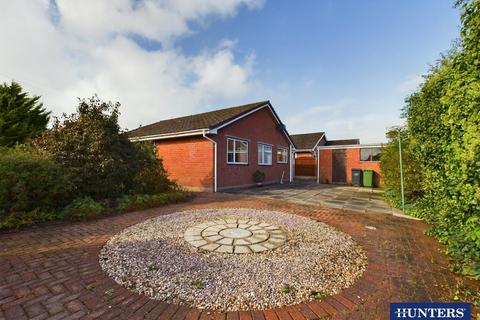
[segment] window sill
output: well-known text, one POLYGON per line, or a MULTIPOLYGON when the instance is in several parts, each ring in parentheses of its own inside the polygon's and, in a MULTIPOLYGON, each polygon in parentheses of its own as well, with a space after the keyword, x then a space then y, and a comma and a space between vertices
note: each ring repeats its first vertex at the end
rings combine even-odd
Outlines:
POLYGON ((249 163, 242 163, 236 162, 238 163, 234 162, 227 162, 228 165, 249 165, 249 163))
POLYGON ((272 164, 262 164, 258 163, 258 165, 263 166, 272 166, 272 164))

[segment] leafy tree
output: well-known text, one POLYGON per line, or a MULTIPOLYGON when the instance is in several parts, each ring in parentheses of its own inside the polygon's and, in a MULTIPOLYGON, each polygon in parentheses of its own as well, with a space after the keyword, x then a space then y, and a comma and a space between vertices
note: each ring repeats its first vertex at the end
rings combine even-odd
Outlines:
POLYGON ((62 119, 55 118, 52 129, 48 130, 34 142, 36 147, 44 150, 51 155, 54 160, 70 170, 76 187, 76 197, 90 197, 97 199, 115 197, 132 191, 134 187, 134 179, 145 164, 144 154, 138 152, 138 148, 128 138, 125 133, 121 132, 118 121, 120 103, 103 102, 95 96, 89 99, 80 100, 77 112, 69 116, 63 115, 62 119))
POLYGON ((45 130, 49 120, 50 113, 43 108, 43 104, 39 102, 40 96, 35 96, 29 97, 27 93, 22 91, 21 87, 17 82, 13 82, 9 85, 5 83, 0 85, 0 146, 10 147, 18 143, 23 143, 39 135, 45 130))

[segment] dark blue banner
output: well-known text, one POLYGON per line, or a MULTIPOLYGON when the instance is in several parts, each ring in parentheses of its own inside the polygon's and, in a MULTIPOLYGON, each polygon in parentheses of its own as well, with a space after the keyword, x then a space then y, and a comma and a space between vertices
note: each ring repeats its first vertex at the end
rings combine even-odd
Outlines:
POLYGON ((470 320, 470 303, 464 303, 458 302, 460 303, 390 303, 390 320, 420 319, 427 320, 440 320, 447 319, 466 320, 470 320))

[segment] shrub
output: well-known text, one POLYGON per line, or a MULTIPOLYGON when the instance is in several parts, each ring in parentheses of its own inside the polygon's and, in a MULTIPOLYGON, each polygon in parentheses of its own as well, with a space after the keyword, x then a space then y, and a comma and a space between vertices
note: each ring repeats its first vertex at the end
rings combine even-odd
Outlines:
POLYGON ((58 213, 51 211, 43 211, 37 209, 27 212, 21 212, 11 213, 0 217, 0 229, 17 229, 24 226, 31 225, 36 223, 54 220, 59 218, 58 213))
POLYGON ((0 229, 14 229, 40 222, 61 219, 81 220, 98 217, 105 214, 145 209, 182 201, 184 201, 192 195, 184 191, 178 190, 154 195, 126 195, 119 198, 100 201, 96 201, 90 197, 78 198, 61 210, 53 211, 44 211, 37 209, 27 212, 17 212, 0 216, 0 229))
POLYGON ((256 170, 253 174, 253 178, 254 182, 258 183, 262 183, 265 179, 265 173, 258 170, 256 170))
POLYGON ((75 199, 72 203, 67 206, 60 212, 60 216, 63 218, 75 219, 76 220, 95 217, 100 215, 104 212, 106 208, 104 203, 96 201, 89 197, 75 199))
POLYGON ((33 151, 29 148, 24 146, 10 149, 4 149, 0 150, 0 216, 5 215, 9 215, 12 219, 12 214, 24 212, 45 211, 51 211, 62 207, 70 201, 73 189, 73 185, 70 177, 67 171, 45 155, 33 151))
POLYGON ((120 129, 118 123, 119 103, 103 102, 95 96, 87 100, 80 100, 76 113, 69 116, 63 115, 61 120, 56 118, 51 129, 46 132, 34 142, 36 147, 49 153, 53 159, 71 172, 76 188, 76 194, 81 197, 91 197, 95 199, 102 199, 114 197, 130 192, 133 188, 134 178, 142 169, 137 148, 120 129))
POLYGON ((162 160, 157 158, 154 145, 149 142, 139 142, 135 143, 137 150, 138 158, 141 168, 134 178, 134 193, 139 194, 156 194, 179 188, 176 184, 168 179, 167 174, 163 166, 162 160))
POLYGON ((172 191, 164 193, 151 195, 128 195, 120 197, 117 202, 116 210, 121 212, 144 209, 164 205, 170 203, 176 203, 188 199, 191 195, 191 193, 183 191, 172 191))
POLYGON ((404 179, 404 190, 406 202, 413 202, 424 194, 423 185, 423 175, 421 166, 416 160, 412 148, 412 144, 405 128, 392 128, 387 134, 389 142, 383 149, 381 154, 380 165, 382 171, 385 188, 385 195, 390 202, 397 206, 401 206, 401 195, 400 174, 399 159, 398 136, 400 135, 402 146, 403 175, 404 179))

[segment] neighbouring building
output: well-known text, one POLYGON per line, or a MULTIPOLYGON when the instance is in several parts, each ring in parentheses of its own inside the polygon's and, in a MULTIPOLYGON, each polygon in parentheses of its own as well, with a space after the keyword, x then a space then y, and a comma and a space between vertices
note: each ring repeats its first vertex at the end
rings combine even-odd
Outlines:
POLYGON ((286 129, 269 101, 262 101, 254 103, 183 117, 160 121, 128 132, 129 138, 133 141, 152 141, 158 155, 163 161, 164 166, 170 177, 181 185, 191 190, 214 191, 237 187, 242 187, 254 185, 253 174, 257 169, 265 173, 265 183, 277 183, 293 181, 293 143, 286 129))
POLYGON ((295 161, 294 174, 296 178, 316 179, 318 183, 352 184, 352 169, 369 169, 374 171, 374 186, 380 186, 382 182, 382 175, 380 170, 379 161, 382 144, 360 144, 359 139, 334 140, 328 140, 324 132, 290 135, 295 145, 295 161))

